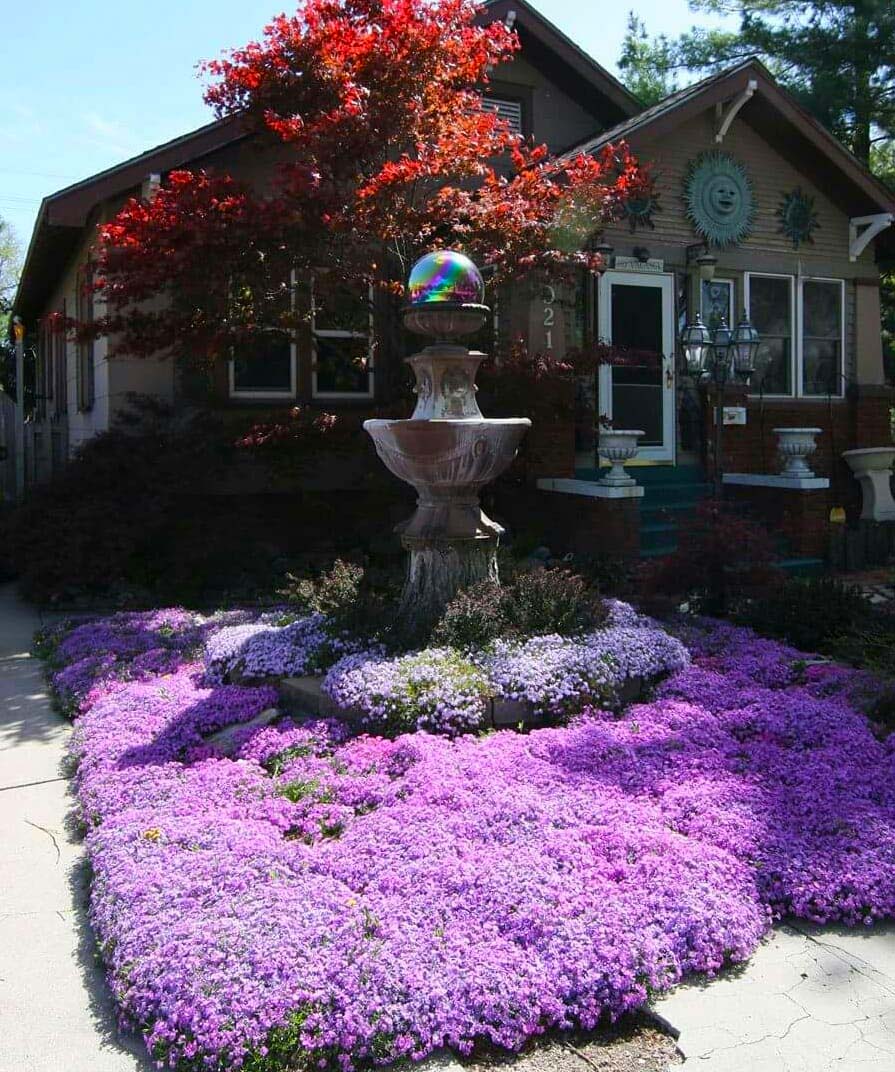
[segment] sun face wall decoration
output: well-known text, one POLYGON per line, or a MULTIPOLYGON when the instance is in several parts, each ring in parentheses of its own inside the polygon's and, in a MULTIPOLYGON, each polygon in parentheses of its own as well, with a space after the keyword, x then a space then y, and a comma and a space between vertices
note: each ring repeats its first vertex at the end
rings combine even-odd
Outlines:
POLYGON ((818 215, 815 209, 815 198, 804 192, 800 186, 795 189, 782 195, 782 199, 776 213, 780 221, 778 232, 789 238, 793 244, 793 249, 797 249, 802 242, 813 244, 813 232, 819 225, 818 215))
POLYGON ((631 233, 635 233, 639 227, 651 230, 655 230, 655 223, 653 217, 661 211, 660 196, 654 185, 650 184, 649 188, 629 198, 624 204, 623 213, 628 222, 631 233))
POLYGON ((684 198, 688 216, 697 232, 711 245, 722 247, 738 244, 750 233, 755 218, 755 201, 751 181, 744 166, 727 153, 712 151, 703 153, 690 163, 684 182, 684 198))

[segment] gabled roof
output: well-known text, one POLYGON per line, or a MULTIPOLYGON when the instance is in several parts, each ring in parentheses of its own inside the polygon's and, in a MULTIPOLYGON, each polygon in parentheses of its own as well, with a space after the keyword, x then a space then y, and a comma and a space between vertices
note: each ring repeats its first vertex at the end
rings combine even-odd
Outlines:
POLYGON ((53 286, 59 269, 75 251, 93 208, 105 199, 121 195, 138 187, 148 174, 167 172, 196 162, 206 156, 248 136, 238 118, 230 117, 212 123, 146 151, 121 163, 47 196, 42 200, 28 249, 12 312, 29 322, 36 315, 53 286))
POLYGON ((691 85, 669 96, 657 104, 629 117, 568 151, 565 157, 593 152, 610 143, 628 141, 635 150, 641 140, 653 140, 670 132, 689 119, 740 94, 753 79, 757 84, 755 93, 738 114, 736 122, 746 122, 795 167, 817 178, 818 184, 852 216, 882 212, 895 211, 895 194, 869 171, 850 151, 778 84, 766 67, 757 58, 751 58, 691 85))
POLYGON ((591 97, 592 103, 590 110, 602 115, 607 114, 610 122, 629 117, 640 111, 641 105, 635 96, 616 78, 525 0, 486 0, 479 20, 485 22, 510 20, 522 43, 523 52, 548 68, 559 85, 564 81, 571 90, 571 95, 585 102, 591 97))

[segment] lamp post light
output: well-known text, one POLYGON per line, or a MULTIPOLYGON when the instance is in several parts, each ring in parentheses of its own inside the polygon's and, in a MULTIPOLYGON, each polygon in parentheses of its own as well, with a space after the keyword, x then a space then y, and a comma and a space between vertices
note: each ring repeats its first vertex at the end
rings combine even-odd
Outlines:
POLYGON ((734 375, 744 386, 749 384, 755 369, 760 341, 760 335, 744 313, 735 330, 730 329, 723 318, 713 330, 705 326, 699 315, 681 331, 680 342, 688 371, 697 380, 711 385, 714 389, 714 495, 720 500, 722 486, 722 444, 724 413, 723 399, 724 389, 729 378, 734 375))

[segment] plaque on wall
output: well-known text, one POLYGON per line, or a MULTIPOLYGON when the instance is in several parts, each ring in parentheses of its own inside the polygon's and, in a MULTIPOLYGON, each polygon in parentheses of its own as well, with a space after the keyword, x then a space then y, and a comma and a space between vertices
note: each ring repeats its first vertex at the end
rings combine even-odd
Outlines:
POLYGON ((652 273, 662 273, 664 270, 664 260, 657 258, 650 258, 643 260, 636 257, 618 256, 614 258, 613 268, 620 271, 652 273))
POLYGON ((696 230, 709 244, 722 247, 738 244, 751 232, 755 214, 755 200, 751 181, 745 167, 729 153, 717 151, 703 152, 690 164, 684 180, 684 198, 688 215, 696 230))

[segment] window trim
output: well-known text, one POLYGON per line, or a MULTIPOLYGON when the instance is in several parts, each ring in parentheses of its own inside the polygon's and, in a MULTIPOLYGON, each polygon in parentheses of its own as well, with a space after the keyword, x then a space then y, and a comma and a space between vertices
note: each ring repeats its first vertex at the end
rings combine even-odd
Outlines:
POLYGON ((799 375, 799 397, 810 399, 843 398, 845 393, 846 377, 846 303, 845 280, 830 277, 810 276, 800 276, 798 283, 799 375), (804 392, 804 286, 805 282, 814 282, 839 284, 840 300, 839 334, 841 367, 837 391, 818 394, 804 392))
POLYGON ((750 322, 754 323, 751 307, 751 278, 773 278, 784 279, 789 282, 791 339, 790 356, 790 371, 792 390, 788 393, 753 393, 749 397, 768 399, 790 399, 799 397, 800 379, 798 375, 801 363, 800 358, 800 342, 798 318, 796 277, 791 274, 766 272, 748 272, 744 272, 744 308, 748 314, 750 322))
POLYGON ((288 389, 242 389, 237 387, 235 381, 235 358, 230 358, 228 362, 229 368, 229 398, 234 399, 253 399, 257 400, 274 399, 291 399, 296 397, 297 387, 297 346, 294 334, 278 328, 269 328, 264 330, 289 336, 290 354, 290 385, 288 389))
MULTIPOLYGON (((235 357, 230 357, 228 361, 228 398, 236 400, 272 400, 295 399, 297 395, 298 379, 297 371, 298 361, 298 350, 295 330, 287 331, 281 328, 270 327, 261 330, 280 333, 289 337, 290 353, 290 381, 288 389, 238 389, 235 380, 235 357)), ((290 301, 293 311, 295 307, 296 275, 293 268, 290 275, 290 286, 291 290, 290 301)))
POLYGON ((845 397, 846 379, 847 324, 846 315, 846 280, 842 278, 765 272, 744 272, 744 307, 752 320, 750 280, 754 277, 786 279, 790 281, 790 298, 792 334, 791 370, 793 389, 790 393, 768 393, 764 394, 750 393, 749 397, 776 400, 795 400, 818 401, 829 398, 841 399, 845 397), (837 392, 810 394, 804 391, 804 282, 838 283, 840 288, 840 320, 841 374, 837 392))
POLYGON ((316 329, 314 325, 315 308, 314 297, 314 278, 312 274, 310 290, 310 322, 311 374, 311 399, 332 400, 371 400, 375 396, 374 373, 375 369, 374 362, 375 343, 374 334, 374 289, 371 284, 368 288, 368 298, 369 308, 367 333, 334 329, 316 329), (367 392, 339 391, 322 391, 318 389, 317 354, 316 337, 325 338, 358 339, 367 339, 367 392))

